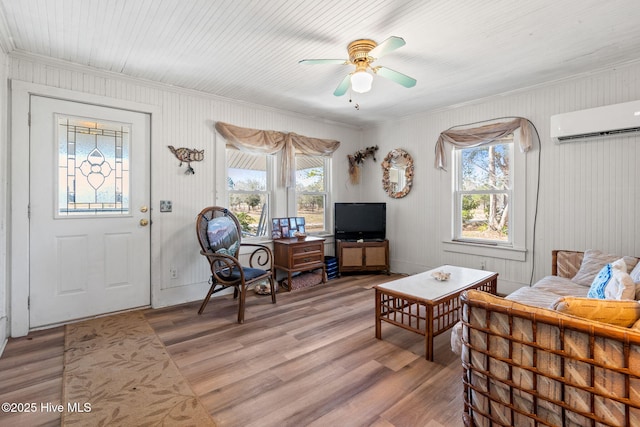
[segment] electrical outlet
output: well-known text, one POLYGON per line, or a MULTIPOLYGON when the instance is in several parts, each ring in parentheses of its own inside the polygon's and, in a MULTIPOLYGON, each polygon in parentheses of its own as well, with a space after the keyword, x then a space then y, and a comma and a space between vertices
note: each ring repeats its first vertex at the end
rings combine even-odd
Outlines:
POLYGON ((160 202, 160 212, 172 212, 172 201, 162 200, 160 202))
POLYGON ((173 267, 174 268, 170 268, 170 275, 171 279, 176 279, 178 276, 178 271, 177 269, 173 267))
POLYGON ((481 270, 486 270, 486 261, 482 260, 480 264, 481 270))

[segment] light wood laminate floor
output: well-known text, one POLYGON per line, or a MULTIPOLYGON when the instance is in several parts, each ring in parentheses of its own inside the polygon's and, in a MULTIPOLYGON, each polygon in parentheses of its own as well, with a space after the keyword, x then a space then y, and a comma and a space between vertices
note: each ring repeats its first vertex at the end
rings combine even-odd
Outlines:
MULTIPOLYGON (((375 339, 374 285, 399 277, 380 274, 346 276, 312 288, 278 294, 278 303, 272 306, 269 296, 248 295, 245 324, 235 324, 237 306, 231 295, 213 299, 201 316, 197 316, 198 302, 154 310, 145 310, 145 316, 165 345, 172 358, 219 426, 417 426, 434 427, 462 425, 462 370, 459 357, 450 351, 449 332, 436 337, 434 363, 424 360, 424 337, 387 324, 382 325, 382 340, 375 339)), ((64 340, 64 327, 29 333, 27 337, 10 339, 0 360, 0 402, 47 403, 59 404, 61 399, 64 340)), ((38 410, 34 413, 18 414, 0 413, 0 425, 59 425, 60 414, 38 410)))

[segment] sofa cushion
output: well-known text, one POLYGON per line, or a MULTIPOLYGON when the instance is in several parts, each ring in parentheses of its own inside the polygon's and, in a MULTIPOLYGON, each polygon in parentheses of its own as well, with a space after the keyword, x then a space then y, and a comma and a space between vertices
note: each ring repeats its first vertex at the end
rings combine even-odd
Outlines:
POLYGON ((505 299, 532 306, 544 308, 550 308, 557 300, 559 296, 558 294, 548 291, 530 287, 522 287, 505 297, 505 299))
POLYGON ((591 286, 587 295, 589 298, 610 299, 635 299, 635 284, 626 271, 626 264, 623 258, 608 264, 603 267, 595 278, 591 286))
MULTIPOLYGON (((606 254, 598 250, 589 249, 585 252, 582 263, 578 272, 571 280, 575 283, 588 287, 590 287, 596 276, 605 265, 613 262, 621 258, 619 255, 606 254)), ((627 267, 627 272, 630 272, 634 268, 639 259, 625 255, 623 258, 627 267)))
POLYGON ((571 296, 586 297, 589 290, 589 288, 572 282, 571 279, 555 276, 546 276, 534 284, 531 288, 554 293, 558 296, 571 296))
POLYGON ((552 308, 557 311, 586 319, 624 327, 631 327, 640 317, 640 302, 632 300, 608 300, 588 298, 566 297, 559 298, 553 305, 552 308))

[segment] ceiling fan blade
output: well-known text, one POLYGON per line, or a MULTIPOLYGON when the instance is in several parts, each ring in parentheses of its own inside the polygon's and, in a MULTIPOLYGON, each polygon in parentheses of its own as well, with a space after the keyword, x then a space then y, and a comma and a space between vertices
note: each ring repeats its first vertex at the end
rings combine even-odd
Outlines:
POLYGON ((373 49, 370 51, 368 55, 376 59, 381 57, 405 45, 407 43, 401 37, 391 36, 379 44, 373 49))
POLYGON ((345 94, 348 89, 350 85, 350 80, 351 74, 348 74, 342 81, 338 86, 334 92, 335 97, 336 96, 341 96, 345 94))
POLYGON ((304 59, 299 61, 300 64, 306 64, 310 65, 321 64, 348 64, 349 62, 348 60, 342 59, 304 59))
POLYGON ((400 84, 405 87, 409 88, 415 86, 417 82, 415 79, 406 75, 391 69, 385 67, 379 66, 381 67, 375 67, 373 70, 376 74, 400 84))

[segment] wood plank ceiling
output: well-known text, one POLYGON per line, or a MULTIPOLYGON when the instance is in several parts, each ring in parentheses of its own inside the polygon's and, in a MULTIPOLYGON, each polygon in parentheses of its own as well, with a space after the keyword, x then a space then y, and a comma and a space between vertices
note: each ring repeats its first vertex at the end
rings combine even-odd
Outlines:
POLYGON ((16 55, 31 54, 84 65, 139 78, 359 126, 484 97, 637 60, 640 56, 640 2, 636 0, 532 0, 528 2, 497 0, 486 2, 379 0, 268 0, 0 0, 0 47, 16 55), (298 65, 303 58, 347 58, 347 43, 359 38, 371 38, 379 43, 392 35, 403 37, 408 44, 375 62, 416 78, 419 83, 411 90, 376 75, 370 93, 349 95, 335 97, 332 93, 343 77, 352 71, 351 65, 298 65))

